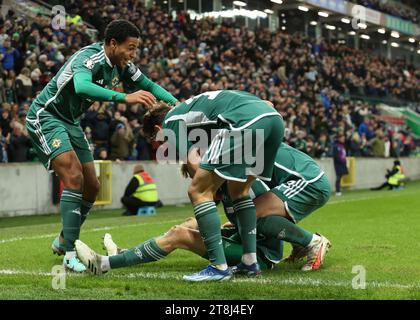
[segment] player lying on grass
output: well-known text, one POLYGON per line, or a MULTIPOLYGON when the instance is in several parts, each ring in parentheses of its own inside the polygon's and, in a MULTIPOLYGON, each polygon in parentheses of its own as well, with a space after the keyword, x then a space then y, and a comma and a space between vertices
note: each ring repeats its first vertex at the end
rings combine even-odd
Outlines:
POLYGON ((165 146, 169 155, 175 153, 180 160, 186 160, 197 136, 190 137, 190 133, 199 134, 199 140, 207 140, 205 144, 206 150, 188 190, 188 194, 194 209, 194 214, 210 260, 210 265, 199 272, 183 277, 188 281, 211 281, 226 280, 232 277, 232 270, 228 267, 223 249, 220 231, 221 224, 213 196, 222 185, 227 181, 227 192, 232 200, 243 248, 242 260, 233 271, 238 272, 259 274, 256 246, 256 212, 255 207, 249 195, 250 188, 255 179, 271 180, 275 156, 284 134, 284 125, 282 117, 270 104, 247 92, 224 90, 206 92, 189 99, 173 108, 167 106, 161 103, 147 112, 144 117, 144 133, 165 146), (167 138, 166 144, 163 138, 167 138))
POLYGON ((53 252, 65 255, 63 263, 66 268, 78 272, 83 272, 86 268, 76 257, 74 242, 79 238, 80 230, 96 198, 100 186, 95 170, 93 156, 89 144, 79 123, 80 118, 94 101, 110 101, 131 104, 153 105, 157 99, 174 105, 177 101, 170 93, 151 81, 131 62, 136 56, 140 40, 140 33, 136 26, 125 20, 115 20, 106 27, 104 42, 95 43, 81 49, 71 56, 54 77, 45 87, 32 104, 28 112, 26 126, 37 155, 47 170, 54 170, 64 184, 64 190, 61 196, 60 205, 61 218, 63 227, 59 237, 55 239, 52 245, 53 252), (114 91, 120 82, 130 85, 138 91, 128 94, 114 91))
MULTIPOLYGON (((283 143, 277 152, 272 182, 273 188, 269 188, 265 183, 258 179, 252 185, 250 194, 256 207, 257 215, 257 257, 262 269, 270 268, 282 258, 282 240, 289 242, 294 246, 291 255, 284 261, 289 262, 297 262, 307 256, 307 260, 301 271, 307 271, 319 269, 331 244, 326 238, 320 235, 311 233, 296 225, 296 223, 324 205, 329 199, 331 190, 328 180, 315 161, 307 155, 283 143)), ((94 274, 100 274, 112 269, 160 260, 176 249, 185 249, 207 258, 206 248, 197 230, 198 226, 196 219, 191 218, 179 226, 175 226, 162 236, 150 239, 134 248, 122 252, 112 240, 111 235, 106 234, 104 238, 104 246, 107 251, 108 257, 97 254, 79 240, 76 245, 77 252, 80 258, 94 274)), ((229 265, 234 265, 240 260, 241 242, 231 200, 225 194, 223 200, 224 210, 231 224, 225 224, 221 231, 224 250, 229 265)), ((187 167, 189 176, 194 176, 195 167, 190 165, 187 167)))

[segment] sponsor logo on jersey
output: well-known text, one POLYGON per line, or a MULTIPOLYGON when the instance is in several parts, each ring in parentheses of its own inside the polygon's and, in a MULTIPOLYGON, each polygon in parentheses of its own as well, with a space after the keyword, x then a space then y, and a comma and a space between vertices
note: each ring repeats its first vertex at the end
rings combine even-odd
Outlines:
POLYGON ((84 62, 85 67, 90 70, 92 70, 95 64, 95 63, 91 58, 87 58, 84 62))
POLYGON ((59 148, 61 145, 61 140, 59 139, 54 139, 52 143, 52 146, 55 148, 59 148))
POLYGON ((94 81, 98 84, 103 85, 104 79, 100 79, 98 80, 94 81))

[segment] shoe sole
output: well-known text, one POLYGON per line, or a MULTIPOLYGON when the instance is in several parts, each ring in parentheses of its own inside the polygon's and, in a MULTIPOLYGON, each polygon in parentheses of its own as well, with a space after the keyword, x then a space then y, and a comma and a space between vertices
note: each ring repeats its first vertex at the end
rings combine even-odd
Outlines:
POLYGON ((261 276, 261 272, 257 273, 240 272, 239 271, 235 273, 234 272, 234 276, 245 276, 249 278, 256 278, 261 276))
POLYGON ((57 248, 53 245, 51 247, 53 254, 58 256, 62 256, 66 253, 65 252, 57 248))
POLYGON ((262 273, 260 272, 262 271, 256 272, 258 273, 247 271, 249 270, 238 270, 234 271, 231 272, 233 272, 233 276, 245 276, 251 278, 260 277, 262 273))
MULTIPOLYGON (((106 252, 107 256, 112 256, 117 255, 121 253, 121 249, 117 247, 116 245, 117 249, 115 254, 110 254, 110 253, 105 244, 105 236, 103 236, 102 239, 102 249, 106 252)), ((115 245, 115 241, 114 243, 111 236, 111 240, 115 245)))
POLYGON ((228 276, 227 276, 220 279, 215 280, 211 279, 195 280, 183 278, 184 281, 191 282, 213 282, 226 281, 232 278, 234 276, 232 275, 228 276))
POLYGON ((295 256, 294 258, 290 258, 290 256, 282 260, 281 262, 288 264, 293 264, 297 263, 301 261, 307 256, 308 252, 305 248, 302 248, 295 256))

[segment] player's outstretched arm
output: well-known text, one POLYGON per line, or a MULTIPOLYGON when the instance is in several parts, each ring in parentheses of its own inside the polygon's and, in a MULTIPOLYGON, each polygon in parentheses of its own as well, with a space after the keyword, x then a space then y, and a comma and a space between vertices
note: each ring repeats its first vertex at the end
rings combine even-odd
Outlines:
POLYGON ((131 104, 135 104, 139 103, 144 105, 150 107, 156 102, 156 98, 149 92, 142 90, 129 94, 119 92, 103 88, 97 85, 92 82, 92 74, 85 72, 79 72, 74 75, 74 81, 75 93, 85 98, 97 101, 112 101, 126 103, 131 104))
POLYGON ((107 89, 93 83, 92 80, 92 74, 87 72, 79 72, 74 75, 74 83, 75 93, 80 96, 84 98, 90 99, 96 101, 106 101, 125 102, 125 98, 127 94, 107 89))
POLYGON ((134 63, 130 62, 127 66, 122 73, 122 81, 126 83, 134 84, 137 90, 144 90, 149 92, 155 97, 159 100, 163 101, 170 105, 175 105, 178 101, 173 95, 163 88, 146 77, 134 63))
POLYGON ((162 87, 152 81, 145 76, 143 75, 139 79, 137 83, 136 83, 138 88, 141 89, 146 90, 150 92, 159 100, 161 100, 171 105, 175 105, 178 101, 174 96, 162 87))

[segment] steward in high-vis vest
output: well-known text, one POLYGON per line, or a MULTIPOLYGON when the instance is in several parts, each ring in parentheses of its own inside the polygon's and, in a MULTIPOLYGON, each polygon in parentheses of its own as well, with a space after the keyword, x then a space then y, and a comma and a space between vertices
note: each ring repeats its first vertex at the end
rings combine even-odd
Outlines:
POLYGON ((404 182, 408 181, 405 175, 404 176, 404 171, 400 161, 395 159, 393 168, 391 170, 387 170, 387 174, 385 176, 387 180, 385 183, 378 187, 370 189, 373 190, 380 190, 386 187, 390 190, 399 188, 403 186, 404 182))
POLYGON ((124 195, 121 199, 121 201, 127 210, 122 215, 136 215, 138 210, 140 207, 155 206, 157 205, 159 201, 157 187, 155 183, 153 178, 144 169, 142 165, 139 164, 134 167, 134 175, 127 186, 124 195))

